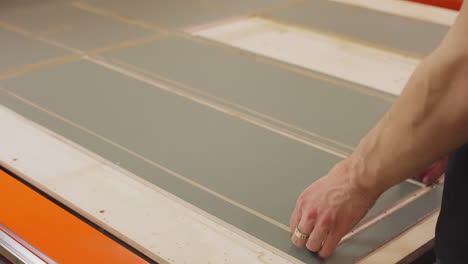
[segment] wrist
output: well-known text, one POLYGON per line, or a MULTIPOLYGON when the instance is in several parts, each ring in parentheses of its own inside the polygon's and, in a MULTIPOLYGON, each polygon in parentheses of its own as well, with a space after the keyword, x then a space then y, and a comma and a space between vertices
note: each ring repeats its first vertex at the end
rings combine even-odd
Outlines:
POLYGON ((372 197, 376 199, 384 192, 389 188, 383 181, 379 180, 379 175, 376 170, 372 169, 366 162, 363 158, 356 154, 351 155, 351 156, 337 164, 337 167, 344 172, 344 175, 348 175, 351 187, 361 194, 372 197))

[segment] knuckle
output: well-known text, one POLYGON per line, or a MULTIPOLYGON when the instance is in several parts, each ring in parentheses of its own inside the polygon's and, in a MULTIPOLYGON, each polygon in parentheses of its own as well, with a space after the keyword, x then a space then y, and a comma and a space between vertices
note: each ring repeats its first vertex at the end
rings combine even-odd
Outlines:
POLYGON ((323 217, 322 218, 320 222, 320 225, 323 229, 328 230, 332 226, 333 222, 332 218, 330 216, 326 215, 323 217))
POLYGON ((300 195, 296 201, 295 207, 297 208, 301 208, 303 204, 303 197, 302 199, 300 195))
POLYGON ((306 199, 304 195, 302 193, 298 198, 296 204, 297 207, 301 208, 305 205, 306 199))
POLYGON ((313 208, 309 208, 305 214, 304 213, 305 220, 309 222, 314 220, 316 219, 318 214, 316 208, 312 207, 313 208))

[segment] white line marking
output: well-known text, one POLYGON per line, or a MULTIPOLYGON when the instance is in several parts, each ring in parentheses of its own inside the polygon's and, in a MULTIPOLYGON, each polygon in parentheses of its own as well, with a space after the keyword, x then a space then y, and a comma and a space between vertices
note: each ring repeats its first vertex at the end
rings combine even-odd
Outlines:
POLYGON ((329 146, 310 140, 304 138, 275 127, 265 122, 240 112, 226 108, 226 107, 212 102, 201 97, 189 94, 183 91, 168 86, 155 80, 113 64, 107 62, 102 60, 91 57, 87 56, 84 59, 132 78, 155 87, 189 99, 196 102, 209 107, 225 114, 239 118, 250 123, 297 141, 323 151, 341 158, 345 158, 348 156, 344 153, 332 150, 329 146))
POLYGON ((168 173, 173 176, 193 186, 202 190, 227 202, 260 218, 271 224, 288 232, 291 231, 289 227, 277 221, 254 210, 211 189, 172 170, 163 166, 160 164, 141 155, 140 154, 129 149, 112 141, 107 138, 96 133, 69 120, 36 104, 35 104, 28 100, 19 96, 8 90, 3 90, 8 94, 20 100, 25 103, 30 105, 60 120, 97 138, 149 164, 168 173))
POLYGON ((188 260, 194 263, 262 263, 281 264, 302 262, 277 250, 240 230, 200 210, 169 193, 120 168, 62 137, 43 128, 0 105, 0 118, 2 125, 0 132, 0 164, 12 169, 40 188, 73 208, 90 216, 119 237, 136 245, 138 249, 149 252, 155 257, 160 257, 172 263, 183 263, 188 260), (106 213, 98 213, 104 209, 106 213))
MULTIPOLYGON (((287 137, 331 154, 341 158, 347 158, 347 153, 314 139, 308 138, 297 134, 289 130, 285 129, 251 116, 227 107, 221 104, 217 104, 206 98, 192 95, 179 89, 174 88, 142 75, 109 62, 105 59, 96 55, 90 54, 86 51, 79 50, 41 36, 38 36, 21 28, 14 26, 8 24, 9 29, 22 32, 24 35, 67 50, 80 55, 82 59, 87 60, 127 76, 155 87, 178 95, 229 115, 243 120, 271 131, 287 137)), ((307 131, 306 134, 312 135, 317 138, 323 137, 314 133, 307 131)), ((333 140, 328 139, 326 140, 338 145, 343 144, 338 142, 333 142, 333 140)), ((0 27, 2 24, 0 20, 0 27)), ((274 119, 270 117, 269 119, 274 119)))
POLYGON ((393 205, 389 207, 383 212, 376 215, 369 220, 358 226, 342 238, 340 243, 344 243, 355 236, 360 233, 387 217, 419 198, 431 191, 435 187, 431 186, 426 186, 419 189, 413 193, 397 202, 393 205))
POLYGON ((199 36, 215 40, 239 48, 316 71, 396 95, 400 94, 410 76, 420 61, 417 59, 376 48, 370 47, 305 29, 281 24, 264 18, 255 17, 238 21, 192 33, 199 36))

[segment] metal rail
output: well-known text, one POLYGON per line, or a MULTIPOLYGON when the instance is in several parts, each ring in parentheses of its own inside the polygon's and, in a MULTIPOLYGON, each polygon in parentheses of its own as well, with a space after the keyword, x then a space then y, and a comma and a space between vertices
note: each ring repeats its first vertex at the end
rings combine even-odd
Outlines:
POLYGON ((7 260, 14 264, 55 264, 57 263, 38 250, 5 226, 0 223, 0 255, 2 256, 7 260))

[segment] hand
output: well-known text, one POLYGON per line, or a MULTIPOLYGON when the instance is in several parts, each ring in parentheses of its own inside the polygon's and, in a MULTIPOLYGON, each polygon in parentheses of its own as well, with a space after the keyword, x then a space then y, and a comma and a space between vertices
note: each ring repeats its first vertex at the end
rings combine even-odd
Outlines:
POLYGON ((373 193, 359 188, 353 180, 352 170, 345 161, 338 164, 326 175, 305 189, 298 199, 290 221, 290 227, 293 234, 291 239, 296 246, 301 248, 305 246, 310 250, 318 253, 320 257, 326 258, 332 255, 339 243, 342 237, 348 233, 366 214, 374 204, 380 194, 373 193), (297 226, 303 234, 310 235, 307 239, 300 239, 293 233, 297 226))
POLYGON ((414 178, 423 182, 427 184, 431 184, 436 183, 441 176, 445 173, 448 161, 448 157, 446 157, 434 163, 428 168, 415 177, 414 178))

